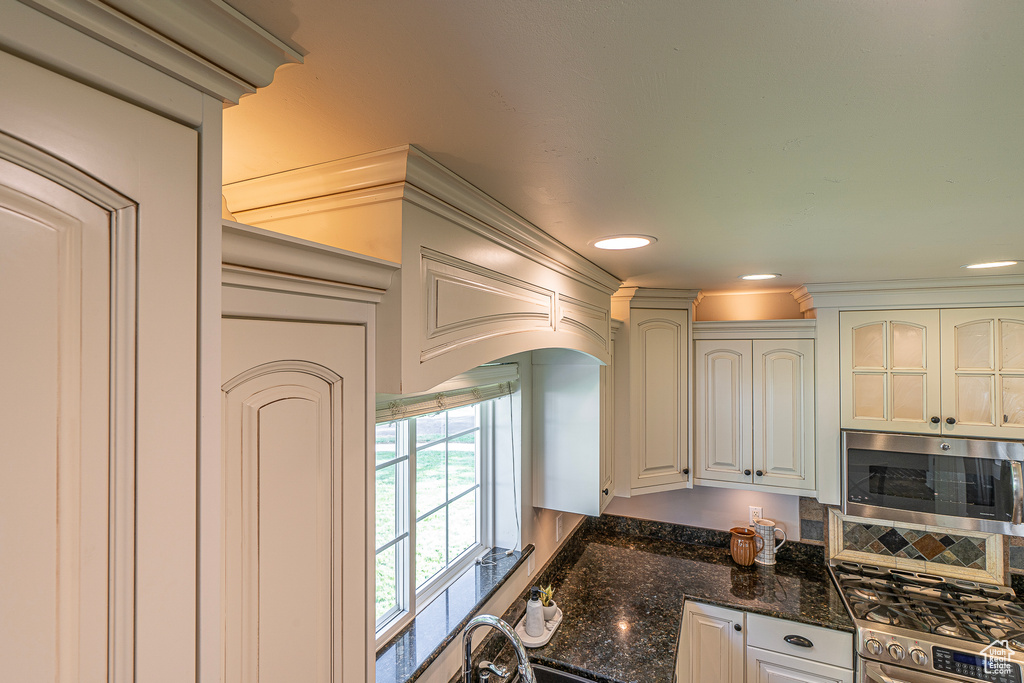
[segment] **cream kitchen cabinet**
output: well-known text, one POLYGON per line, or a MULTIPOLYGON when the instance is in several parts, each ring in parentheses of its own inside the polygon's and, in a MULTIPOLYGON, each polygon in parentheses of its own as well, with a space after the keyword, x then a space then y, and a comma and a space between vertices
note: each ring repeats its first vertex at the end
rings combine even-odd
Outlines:
POLYGON ((841 312, 840 316, 841 422, 842 428, 1003 438, 1024 437, 1024 307, 841 312))
MULTIPOLYGON (((695 388, 695 421, 694 484, 715 486, 769 487, 773 490, 809 491, 815 489, 814 434, 814 340, 806 338, 778 339, 698 339, 694 342, 695 388)), ((734 335, 742 328, 721 323, 699 327, 695 326, 695 336, 728 332, 734 335)), ((792 325, 797 331, 813 334, 813 322, 798 321, 792 325)), ((756 331, 756 324, 746 323, 747 332, 756 331)))
POLYGON ((689 479, 687 422, 689 311, 673 309, 633 309, 630 313, 629 327, 630 361, 631 469, 631 492, 635 494, 681 488, 687 485, 689 479))
POLYGON ((681 683, 853 683, 853 634, 722 607, 687 601, 685 605, 676 665, 676 678, 681 683))
POLYGON ((566 349, 541 349, 532 353, 533 456, 534 506, 592 516, 600 515, 613 497, 615 478, 613 454, 614 432, 614 391, 615 333, 622 325, 617 321, 612 321, 612 365, 603 365, 591 356, 566 349))
POLYGON ((740 611, 691 601, 687 601, 685 605, 676 665, 676 678, 679 683, 744 683, 744 613, 740 611))
POLYGON ((371 499, 370 408, 374 397, 371 368, 376 304, 398 266, 237 224, 224 225, 222 357, 224 573, 224 675, 226 683, 272 683, 299 680, 351 683, 372 678, 373 621, 371 564, 373 520, 367 517, 371 499))
POLYGON ((851 633, 754 614, 746 614, 746 683, 853 683, 853 638, 851 633))

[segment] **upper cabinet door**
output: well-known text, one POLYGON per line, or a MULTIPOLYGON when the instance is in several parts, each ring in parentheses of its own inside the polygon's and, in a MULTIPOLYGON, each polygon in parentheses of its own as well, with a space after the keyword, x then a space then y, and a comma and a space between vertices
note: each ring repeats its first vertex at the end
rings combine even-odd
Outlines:
POLYGON ((840 313, 841 426, 846 429, 854 429, 924 433, 940 431, 939 422, 932 419, 939 417, 939 312, 935 310, 915 311, 866 311, 844 312, 840 313))
POLYGON ((615 352, 614 337, 611 341, 611 350, 612 364, 600 367, 601 403, 601 411, 600 426, 601 432, 600 455, 600 486, 601 492, 599 509, 602 513, 613 497, 615 485, 614 474, 614 399, 615 393, 614 374, 615 352))
POLYGON ((251 683, 302 681, 313 683, 346 683, 365 680, 367 636, 366 597, 367 536, 366 489, 366 331, 363 325, 224 318, 222 354, 224 447, 225 585, 225 681, 251 683))
POLYGON ((992 308, 988 309, 951 309, 941 311, 942 423, 942 432, 963 436, 995 437, 1016 439, 1024 437, 1024 308, 992 308))
POLYGON ((0 79, 5 95, 0 117, 0 418, 0 660, 6 681, 194 681, 196 677, 197 458, 196 351, 199 140, 195 131, 0 51, 0 79))
POLYGON ((697 340, 695 344, 695 478, 750 483, 752 468, 752 417, 751 340, 697 340))
POLYGON ((631 487, 633 493, 684 487, 689 476, 683 470, 687 468, 687 367, 688 311, 682 310, 633 309, 630 321, 631 355, 632 474, 631 487))
POLYGON ((814 463, 814 339, 794 339, 790 340, 753 340, 752 358, 754 439, 753 444, 754 484, 810 489, 815 487, 814 463))

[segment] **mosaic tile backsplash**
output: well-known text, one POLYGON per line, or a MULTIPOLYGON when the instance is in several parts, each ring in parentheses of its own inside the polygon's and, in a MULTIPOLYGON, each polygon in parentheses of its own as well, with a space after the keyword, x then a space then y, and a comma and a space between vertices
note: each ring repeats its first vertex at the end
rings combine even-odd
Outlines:
POLYGON ((843 521, 843 549, 893 557, 926 561, 941 564, 972 569, 987 570, 986 561, 985 538, 961 536, 950 533, 936 533, 885 525, 875 525, 843 521))
MULTIPOLYGON (((852 536, 849 529, 844 526, 844 546, 855 542, 851 539, 857 538, 863 547, 855 549, 865 552, 876 552, 902 558, 919 559, 969 567, 979 560, 974 560, 964 565, 962 561, 975 553, 967 544, 958 546, 952 534, 928 534, 931 539, 912 538, 920 532, 907 529, 889 536, 885 534, 892 527, 884 526, 876 527, 875 532, 868 532, 871 538, 855 532, 852 536), (948 537, 946 543, 942 542, 943 537, 948 537), (871 547, 876 539, 879 544, 871 547), (957 550, 946 551, 956 546, 957 550)), ((829 507, 810 497, 801 497, 799 503, 801 542, 828 545, 828 525, 825 521, 829 507)), ((1024 574, 1024 537, 1004 536, 1009 571, 1014 574, 1024 574)), ((965 539, 978 548, 981 541, 965 539)), ((863 526, 850 522, 855 526, 863 526)), ((965 540, 962 536, 959 541, 965 540)))

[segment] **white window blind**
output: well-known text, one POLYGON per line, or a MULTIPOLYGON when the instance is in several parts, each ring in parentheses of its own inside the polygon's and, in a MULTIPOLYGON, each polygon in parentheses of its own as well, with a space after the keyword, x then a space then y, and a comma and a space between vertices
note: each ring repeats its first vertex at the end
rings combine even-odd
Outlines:
POLYGON ((480 366, 453 378, 421 394, 407 395, 377 394, 376 409, 376 422, 381 423, 429 414, 486 401, 513 393, 519 377, 517 363, 480 366))

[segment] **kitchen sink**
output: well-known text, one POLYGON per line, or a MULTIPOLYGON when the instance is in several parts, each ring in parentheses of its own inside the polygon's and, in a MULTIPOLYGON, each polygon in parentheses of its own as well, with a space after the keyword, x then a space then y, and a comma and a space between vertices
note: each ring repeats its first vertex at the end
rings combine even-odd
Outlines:
MULTIPOLYGON (((560 671, 541 665, 534 664, 532 667, 536 677, 537 683, 593 683, 592 681, 570 673, 560 671)), ((519 683, 518 675, 512 683, 519 683)))

